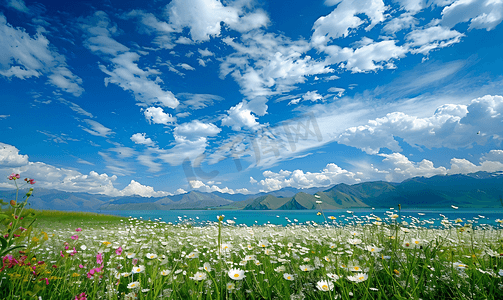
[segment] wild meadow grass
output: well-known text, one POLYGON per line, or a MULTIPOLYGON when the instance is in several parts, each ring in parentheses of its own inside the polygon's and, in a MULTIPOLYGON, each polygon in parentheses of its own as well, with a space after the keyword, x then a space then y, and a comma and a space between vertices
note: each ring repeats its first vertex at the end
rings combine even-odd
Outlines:
MULTIPOLYGON (((392 210, 382 219, 373 214, 363 217, 347 217, 339 222, 335 217, 313 212, 313 216, 322 215, 325 221, 320 224, 311 221, 300 224, 290 221, 288 226, 265 225, 261 226, 239 225, 221 215, 215 221, 198 224, 182 219, 176 224, 167 223, 157 219, 153 221, 96 214, 30 210, 25 208, 34 189, 30 189, 21 203, 17 198, 8 202, 1 201, 0 222, 0 256, 2 263, 0 270, 0 299, 69 299, 76 300, 101 299, 503 299, 503 221, 498 219, 493 225, 480 225, 474 220, 452 219, 443 218, 441 228, 425 228, 434 220, 422 220, 412 217, 405 221, 399 210, 392 210)), ((13 173, 9 178, 18 187, 16 180, 21 176, 13 173)), ((26 184, 34 184, 35 180, 26 178, 26 184)))
POLYGON ((159 220, 147 221, 132 218, 100 217, 96 215, 44 211, 40 213, 41 226, 35 226, 30 234, 17 237, 28 246, 4 256, 0 282, 0 299, 340 299, 503 299, 503 232, 499 223, 474 227, 468 221, 443 219, 443 228, 434 229, 421 227, 420 221, 413 218, 410 223, 402 223, 399 216, 390 210, 388 218, 382 220, 372 214, 352 225, 339 226, 336 218, 330 217, 331 224, 317 224, 313 222, 284 226, 244 226, 222 217, 203 226, 184 222, 168 224, 159 220))

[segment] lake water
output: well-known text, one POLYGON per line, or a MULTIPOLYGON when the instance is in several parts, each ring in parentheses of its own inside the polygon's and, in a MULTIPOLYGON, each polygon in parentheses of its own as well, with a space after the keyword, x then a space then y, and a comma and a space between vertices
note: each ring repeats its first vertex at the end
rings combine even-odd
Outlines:
MULTIPOLYGON (((153 220, 168 222, 175 224, 182 222, 190 222, 196 224, 207 224, 208 221, 215 222, 218 215, 225 215, 225 220, 232 220, 239 224, 244 224, 249 226, 256 225, 272 224, 285 226, 290 223, 299 223, 312 222, 321 223, 325 220, 323 215, 317 215, 318 211, 312 210, 256 210, 169 210, 165 211, 159 210, 153 211, 107 211, 102 213, 112 214, 127 217, 134 217, 145 220, 153 220)), ((445 217, 452 221, 459 218, 464 221, 459 224, 464 224, 470 220, 474 225, 481 224, 490 224, 496 226, 501 224, 496 222, 496 219, 503 219, 503 209, 458 210, 450 209, 445 210, 435 209, 405 209, 400 212, 404 220, 410 223, 412 217, 416 218, 422 221, 426 220, 435 222, 432 224, 422 224, 427 227, 440 225, 440 221, 445 217)), ((350 213, 346 210, 325 210, 324 213, 328 221, 332 222, 328 216, 333 216, 338 224, 344 224, 366 220, 366 216, 372 214, 384 220, 391 212, 398 213, 396 209, 392 210, 388 209, 351 209, 350 213)))

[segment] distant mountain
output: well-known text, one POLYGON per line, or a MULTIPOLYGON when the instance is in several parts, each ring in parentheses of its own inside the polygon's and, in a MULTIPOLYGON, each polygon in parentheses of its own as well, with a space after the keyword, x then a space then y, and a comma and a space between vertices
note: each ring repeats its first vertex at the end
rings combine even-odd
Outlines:
MULTIPOLYGON (((30 207, 40 209, 72 210, 87 211, 110 210, 162 210, 185 209, 209 209, 282 210, 295 210, 316 209, 321 206, 315 201, 322 200, 321 209, 335 209, 363 207, 389 208, 401 203, 403 207, 425 208, 446 207, 453 205, 466 208, 491 208, 500 207, 499 197, 503 195, 503 172, 488 173, 483 171, 471 174, 441 175, 430 177, 415 177, 399 183, 393 183, 381 181, 367 182, 352 185, 338 184, 326 189, 318 188, 305 189, 285 188, 274 192, 246 195, 242 194, 208 193, 192 191, 188 193, 164 197, 145 197, 135 196, 113 197, 95 194, 66 192, 35 187, 35 190, 29 201, 30 207)), ((0 191, 0 198, 7 202, 15 197, 15 190, 0 191)), ((20 190, 20 201, 28 189, 20 190)))
POLYGON ((260 210, 283 209, 295 210, 302 209, 316 209, 320 207, 324 209, 334 209, 364 207, 389 208, 400 204, 404 207, 424 208, 447 207, 453 205, 468 208, 481 208, 502 207, 499 198, 503 193, 503 173, 499 172, 491 173, 480 172, 470 174, 440 175, 430 177, 416 177, 406 180, 401 183, 393 183, 380 181, 363 183, 351 185, 339 184, 325 190, 314 193, 320 197, 301 192, 296 194, 292 197, 276 197, 271 195, 258 197, 248 202, 244 210, 260 210), (316 204, 316 200, 320 200, 323 204, 316 204))
MULTIPOLYGON (((110 201, 110 197, 103 195, 99 195, 84 193, 75 193, 49 189, 39 188, 34 187, 34 191, 28 202, 29 204, 29 208, 41 209, 64 210, 94 211, 98 210, 104 204, 110 201)), ((16 195, 16 190, 8 190, 6 191, 0 191, 0 199, 7 200, 15 199, 16 195)), ((24 200, 24 196, 28 191, 28 189, 23 189, 19 191, 19 196, 18 201, 24 200)))
POLYGON ((233 203, 232 201, 210 193, 204 193, 192 191, 191 192, 184 194, 160 198, 146 198, 140 201, 135 197, 122 197, 116 200, 112 200, 107 204, 102 206, 101 209, 106 210, 161 210, 184 209, 203 209, 225 205, 233 203))

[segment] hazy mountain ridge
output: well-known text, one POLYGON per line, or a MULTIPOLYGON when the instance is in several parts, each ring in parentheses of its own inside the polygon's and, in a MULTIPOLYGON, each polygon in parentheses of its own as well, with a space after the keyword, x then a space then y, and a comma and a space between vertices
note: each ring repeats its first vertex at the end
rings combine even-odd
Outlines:
MULTIPOLYGON (((415 177, 399 183, 393 183, 381 181, 367 182, 352 185, 338 184, 326 189, 319 188, 303 189, 287 188, 269 193, 261 193, 249 195, 239 194, 226 194, 217 192, 209 193, 194 191, 188 193, 164 197, 145 197, 135 196, 113 197, 84 193, 74 193, 40 188, 36 188, 29 202, 31 208, 45 209, 95 211, 102 210, 163 210, 186 209, 206 209, 210 208, 221 209, 268 210, 293 210, 316 209, 320 207, 324 209, 335 209, 365 207, 387 208, 394 207, 400 203, 404 207, 444 207, 452 205, 469 208, 483 208, 500 207, 499 197, 503 194, 503 172, 497 172, 493 173, 481 172, 471 174, 439 175, 431 177, 415 177), (315 202, 322 201, 321 205, 315 202)), ((15 190, 0 191, 0 198, 7 202, 15 197, 15 190)), ((19 194, 20 201, 28 189, 23 189, 19 194)))

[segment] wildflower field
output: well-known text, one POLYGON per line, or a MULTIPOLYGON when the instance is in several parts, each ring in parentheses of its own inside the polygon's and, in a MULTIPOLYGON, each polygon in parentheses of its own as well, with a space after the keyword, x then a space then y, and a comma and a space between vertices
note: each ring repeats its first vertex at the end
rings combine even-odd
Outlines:
POLYGON ((426 228, 423 221, 412 218, 410 222, 403 222, 399 210, 390 212, 388 218, 380 218, 371 214, 358 223, 340 226, 336 218, 328 216, 325 223, 291 224, 287 226, 250 226, 240 225, 222 215, 213 221, 200 225, 183 222, 171 224, 159 220, 149 221, 81 213, 41 212, 26 209, 17 203, 10 203, 10 207, 2 209, 2 265, 0 273, 0 299, 266 299, 503 299, 503 232, 500 219, 492 225, 471 226, 470 222, 444 219, 442 228, 426 228))

